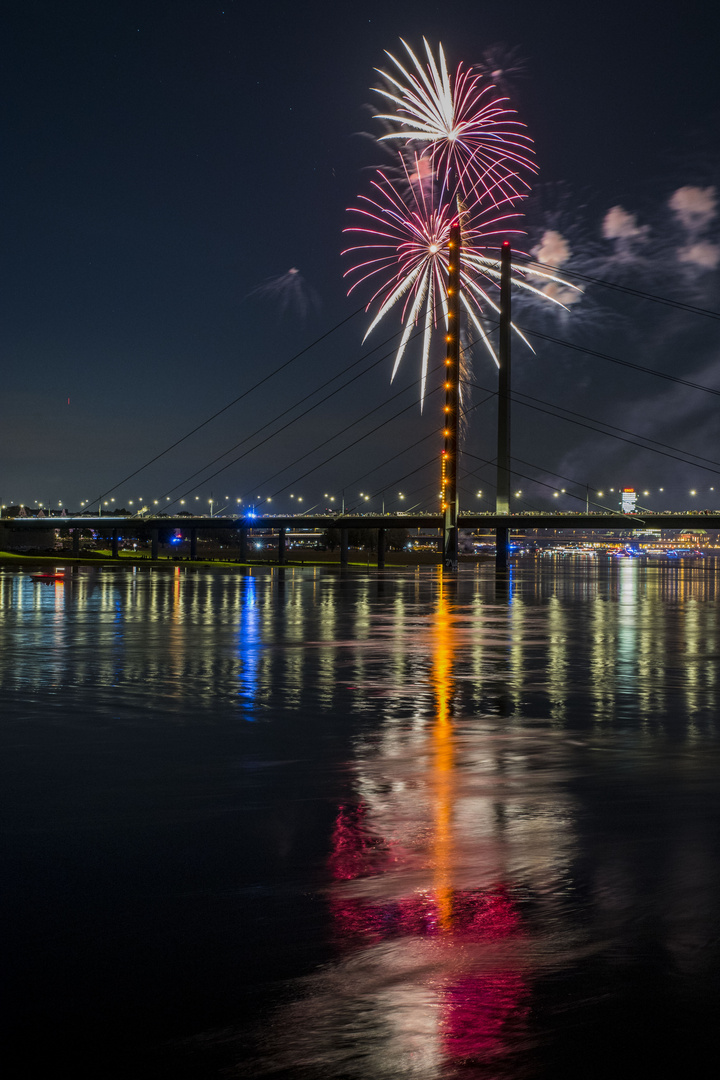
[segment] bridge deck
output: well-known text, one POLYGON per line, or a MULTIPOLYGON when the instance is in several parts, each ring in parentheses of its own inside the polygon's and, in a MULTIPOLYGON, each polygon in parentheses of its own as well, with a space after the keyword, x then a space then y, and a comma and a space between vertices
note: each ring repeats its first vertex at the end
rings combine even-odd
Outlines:
MULTIPOLYGON (((215 530, 249 528, 261 530, 293 529, 322 530, 330 528, 372 529, 383 528, 443 528, 440 514, 414 514, 315 515, 266 515, 254 517, 194 516, 92 516, 20 517, 0 519, 0 527, 12 529, 81 529, 131 531, 139 526, 152 529, 196 530, 215 530)), ((589 529, 622 531, 652 529, 720 529, 720 512, 685 512, 674 512, 626 514, 605 512, 539 512, 504 514, 460 512, 459 527, 463 529, 589 529)))

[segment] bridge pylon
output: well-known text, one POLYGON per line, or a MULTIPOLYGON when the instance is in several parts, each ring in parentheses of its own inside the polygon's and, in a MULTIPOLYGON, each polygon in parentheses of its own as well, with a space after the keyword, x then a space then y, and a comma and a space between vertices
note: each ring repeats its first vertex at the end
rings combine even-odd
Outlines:
POLYGON ((443 447, 441 467, 441 509, 443 517, 443 569, 449 571, 457 570, 458 560, 458 533, 457 524, 459 508, 458 483, 460 388, 460 273, 461 238, 460 225, 459 221, 450 228, 448 275, 448 327, 446 337, 444 426, 443 431, 443 447))
MULTIPOLYGON (((500 296, 498 398, 496 509, 497 514, 509 514, 511 494, 511 443, 510 420, 511 353, 511 244, 506 240, 501 245, 501 271, 500 296)), ((509 556, 509 528, 497 527, 496 532, 496 568, 503 569, 507 568, 509 556)))

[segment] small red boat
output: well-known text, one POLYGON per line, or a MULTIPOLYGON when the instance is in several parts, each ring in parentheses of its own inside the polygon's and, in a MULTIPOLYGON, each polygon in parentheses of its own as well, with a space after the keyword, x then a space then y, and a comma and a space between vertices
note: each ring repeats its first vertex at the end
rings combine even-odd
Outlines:
POLYGON ((65 574, 63 573, 37 572, 30 575, 33 580, 45 582, 62 581, 66 580, 65 574))

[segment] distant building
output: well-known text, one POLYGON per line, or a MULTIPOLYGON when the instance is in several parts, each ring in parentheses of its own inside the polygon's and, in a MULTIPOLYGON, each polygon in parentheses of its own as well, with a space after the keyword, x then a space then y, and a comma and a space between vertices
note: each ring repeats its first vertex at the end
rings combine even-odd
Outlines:
POLYGON ((637 499, 637 494, 633 488, 623 488, 621 491, 621 509, 623 513, 633 513, 635 510, 637 499))

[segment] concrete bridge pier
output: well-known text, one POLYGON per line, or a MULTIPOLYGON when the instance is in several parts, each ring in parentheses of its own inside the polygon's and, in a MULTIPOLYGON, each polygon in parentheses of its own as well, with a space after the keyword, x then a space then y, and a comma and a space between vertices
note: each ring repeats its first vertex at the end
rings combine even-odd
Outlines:
POLYGON ((348 529, 343 527, 340 531, 340 563, 341 567, 348 567, 348 529))
POLYGON ((159 529, 155 528, 151 530, 151 559, 157 560, 158 556, 159 538, 159 529))
POLYGON ((278 541, 278 565, 284 566, 286 562, 286 529, 282 526, 279 530, 278 541))
POLYGON ((496 568, 500 570, 507 569, 509 557, 509 540, 510 530, 506 527, 498 527, 496 530, 496 568))
POLYGON ((111 550, 112 558, 119 558, 118 537, 118 529, 112 529, 111 546, 111 550))
POLYGON ((197 528, 190 529, 190 558, 193 562, 197 560, 197 528))
POLYGON ((245 563, 248 561, 248 530, 244 526, 240 528, 240 557, 242 562, 245 563))
POLYGON ((72 553, 73 557, 79 557, 80 549, 80 540, 81 530, 77 528, 72 530, 72 553))
POLYGON ((378 531, 377 562, 378 569, 384 569, 385 565, 385 548, 386 530, 381 527, 378 531))

